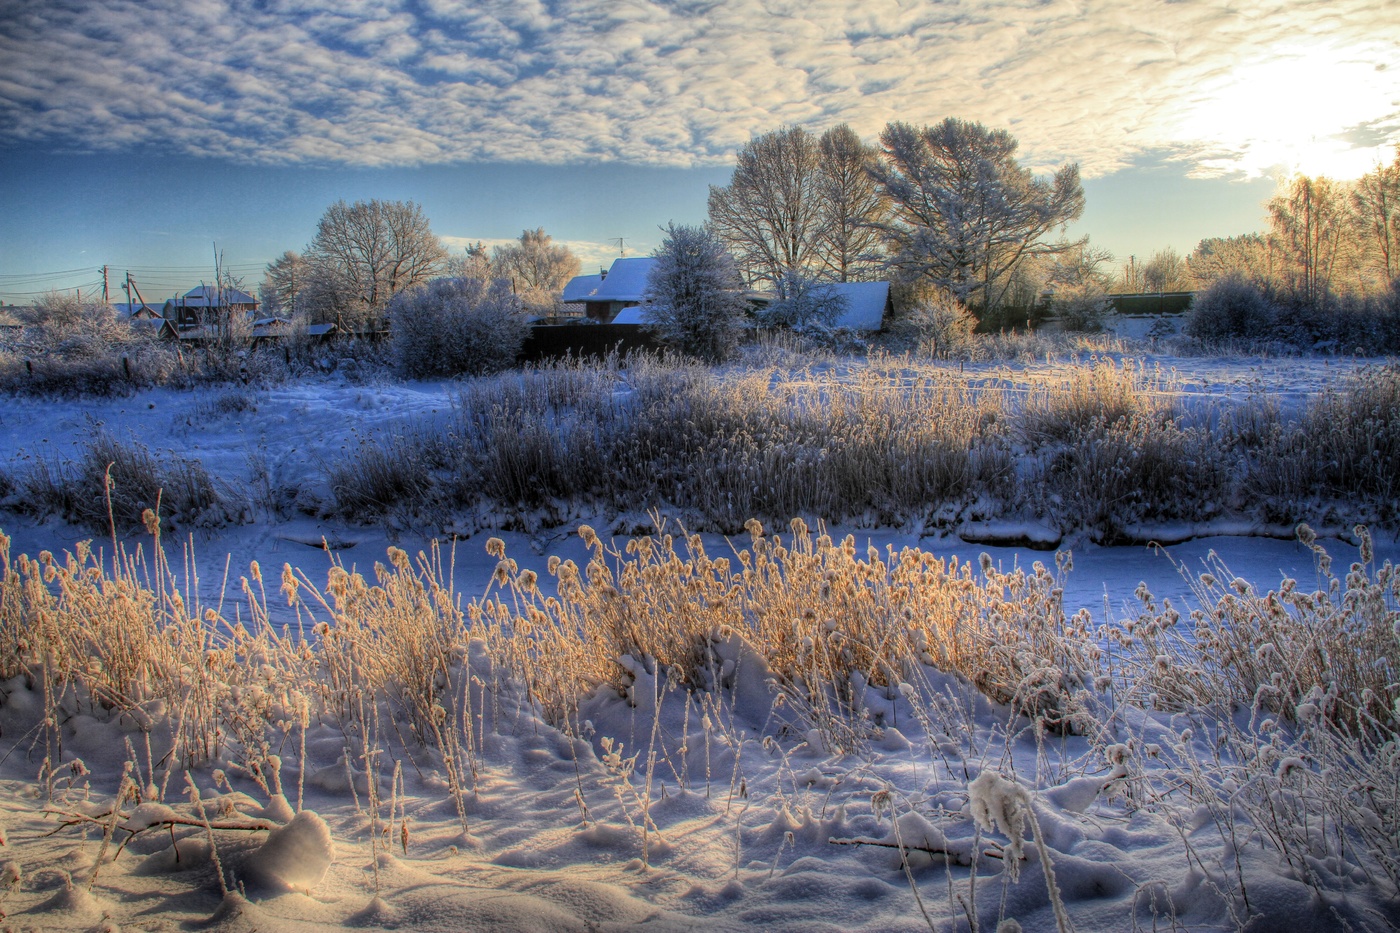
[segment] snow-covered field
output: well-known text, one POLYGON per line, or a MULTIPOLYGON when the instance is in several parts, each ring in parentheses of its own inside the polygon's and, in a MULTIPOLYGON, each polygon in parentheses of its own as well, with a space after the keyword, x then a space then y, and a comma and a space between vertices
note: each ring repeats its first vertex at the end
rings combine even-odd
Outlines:
MULTIPOLYGON (((711 633, 708 682, 694 685, 647 657, 612 658, 631 673, 580 698, 562 722, 503 660, 506 642, 477 632, 453 648, 451 667, 431 673, 443 718, 425 727, 401 696, 333 694, 320 673, 292 680, 300 651, 308 672, 330 662, 313 623, 336 620, 327 608, 293 607, 276 590, 284 562, 329 595, 336 565, 370 579, 390 547, 431 552, 420 532, 300 516, 268 524, 258 489, 328 500, 327 471, 360 443, 452 411, 453 384, 346 383, 328 380, 245 392, 252 405, 220 404, 228 390, 146 392, 129 398, 62 402, 8 398, 0 409, 0 458, 14 476, 37 460, 67 459, 94 428, 199 461, 246 500, 248 523, 195 531, 164 543, 184 597, 256 630, 259 609, 243 603, 241 578, 265 572, 270 640, 237 657, 238 681, 213 701, 227 724, 258 720, 241 732, 213 736, 209 761, 174 746, 185 710, 162 700, 125 713, 38 676, 0 683, 0 907, 9 929, 288 930, 358 926, 431 930, 781 929, 795 930, 1060 929, 1390 929, 1397 925, 1397 787, 1369 787, 1370 803, 1337 802, 1356 773, 1400 779, 1393 731, 1358 772, 1339 764, 1349 747, 1307 717, 1242 713, 1220 724, 1200 710, 1125 698, 1112 638, 1094 636, 1107 680, 1083 687, 1091 726, 1050 732, 956 676, 913 658, 904 670, 841 685, 855 701, 839 732, 801 705, 745 635, 711 633), (1270 808, 1283 822, 1306 815, 1298 831, 1258 825, 1270 808), (296 623, 288 643, 274 643, 281 624, 296 623), (312 640, 296 649, 297 626, 312 640)), ((1314 550, 1289 540, 1207 536, 1165 549, 1105 548, 1072 539, 1073 569, 1060 581, 1066 617, 1083 608, 1098 628, 1143 614, 1139 585, 1185 612, 1200 604, 1199 573, 1225 566, 1261 593, 1291 577, 1303 591, 1326 586, 1314 550)), ((1184 395, 1205 403, 1265 394, 1294 407, 1353 366, 1333 359, 1156 359, 1184 395)), ((884 529, 828 528, 831 538, 892 556, 903 548, 1025 571, 1053 555, 884 529)), ((552 597, 557 559, 587 566, 590 547, 570 528, 496 534, 508 556, 552 597)), ((443 546, 458 604, 489 594, 514 600, 484 533, 443 546)), ((91 531, 1 514, 13 555, 68 551, 91 531)), ((969 381, 1013 390, 1054 364, 968 366, 969 381)), ((735 564, 751 540, 704 535, 705 551, 735 564)), ((1336 539, 1322 541, 1343 572, 1357 550, 1336 539)), ((1400 556, 1388 533, 1374 543, 1376 566, 1400 556)), ((151 539, 132 537, 122 547, 151 559, 151 539)), ((521 663, 549 668, 547 652, 521 663)))

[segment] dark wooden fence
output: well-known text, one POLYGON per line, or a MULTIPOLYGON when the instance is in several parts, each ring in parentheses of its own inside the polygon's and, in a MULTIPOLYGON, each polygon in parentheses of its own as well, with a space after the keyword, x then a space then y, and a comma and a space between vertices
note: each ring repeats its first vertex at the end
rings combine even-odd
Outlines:
POLYGON ((1140 294, 1114 294, 1108 296, 1116 311, 1121 315, 1140 316, 1183 313, 1188 310, 1196 292, 1174 292, 1170 293, 1140 294))
POLYGON ((556 324, 534 326, 518 357, 519 362, 537 362, 566 356, 581 357, 604 357, 615 350, 621 355, 637 350, 659 350, 661 345, 648 331, 638 325, 622 324, 556 324))

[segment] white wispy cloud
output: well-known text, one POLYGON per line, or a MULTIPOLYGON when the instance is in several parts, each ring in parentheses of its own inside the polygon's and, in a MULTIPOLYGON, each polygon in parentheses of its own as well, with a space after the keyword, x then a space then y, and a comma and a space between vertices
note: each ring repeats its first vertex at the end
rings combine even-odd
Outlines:
POLYGON ((723 164, 751 136, 790 122, 818 129, 845 121, 870 139, 891 119, 925 124, 953 115, 1011 129, 1037 169, 1077 160, 1089 176, 1114 171, 1145 151, 1174 151, 1201 173, 1265 171, 1284 161, 1302 168, 1364 162, 1400 139, 1400 64, 1391 64, 1400 34, 1400 10, 1392 0, 959 0, 911 4, 905 0, 728 0, 724 2, 645 0, 360 0, 327 4, 288 0, 0 0, 0 145, 99 150, 146 146, 262 164, 324 163, 364 166, 485 161, 560 163, 606 160, 675 166, 723 164))

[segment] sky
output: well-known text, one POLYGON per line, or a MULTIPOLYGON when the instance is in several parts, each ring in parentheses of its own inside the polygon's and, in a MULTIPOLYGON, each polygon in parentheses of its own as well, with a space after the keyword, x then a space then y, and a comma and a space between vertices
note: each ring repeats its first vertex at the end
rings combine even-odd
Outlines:
POLYGON ((1391 0, 802 0, 345 0, 332 6, 301 0, 0 0, 0 301, 26 302, 45 287, 95 287, 106 264, 114 287, 128 271, 159 299, 213 277, 214 256, 255 286, 267 261, 310 240, 322 211, 337 199, 414 199, 451 248, 500 242, 540 226, 593 266, 654 249, 665 224, 703 222, 708 186, 727 182, 736 150, 755 135, 792 124, 818 132, 845 121, 872 143, 889 120, 931 124, 951 115, 1012 131, 1022 163, 1041 173, 1075 162, 1084 176, 1087 210, 1068 235, 1085 235, 1123 260, 1168 246, 1186 254, 1201 238, 1257 231, 1277 179, 1296 171, 1351 179, 1393 156, 1400 137, 1400 5, 1391 0))

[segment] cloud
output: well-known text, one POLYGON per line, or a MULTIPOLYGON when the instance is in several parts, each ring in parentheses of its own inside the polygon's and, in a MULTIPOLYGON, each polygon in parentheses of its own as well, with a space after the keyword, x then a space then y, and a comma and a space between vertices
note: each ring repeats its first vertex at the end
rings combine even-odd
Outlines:
POLYGON ((1259 172, 1289 162, 1295 167, 1363 160, 1400 140, 1400 67, 1387 67, 1400 34, 1400 12, 1391 0, 1044 0, 950 0, 932 5, 888 0, 669 2, 662 0, 357 0, 328 7, 298 0, 0 0, 0 145, 96 151, 147 147, 258 164, 394 165, 492 161, 562 164, 605 160, 680 167, 724 164, 749 137, 789 122, 818 129, 845 121, 869 139, 890 119, 927 124, 952 115, 1011 129, 1027 162, 1041 170, 1075 160, 1089 176, 1115 171, 1144 151, 1170 149, 1200 173, 1259 172))

